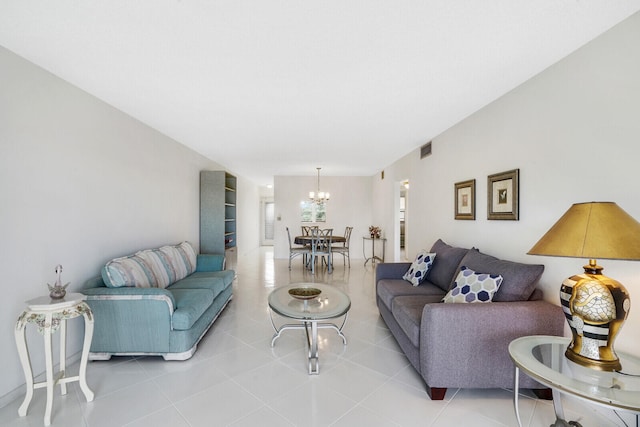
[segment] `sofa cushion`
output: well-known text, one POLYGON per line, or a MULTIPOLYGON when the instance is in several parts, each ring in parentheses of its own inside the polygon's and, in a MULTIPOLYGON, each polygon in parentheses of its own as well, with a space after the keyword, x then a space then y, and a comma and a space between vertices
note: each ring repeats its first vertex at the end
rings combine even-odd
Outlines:
POLYGON ((175 280, 179 280, 187 276, 196 270, 196 259, 197 257, 195 251, 189 242, 185 241, 177 245, 169 246, 164 246, 158 249, 165 254, 172 268, 175 272, 176 277, 175 280))
POLYGON ((225 287, 231 285, 235 277, 235 272, 232 270, 222 270, 220 271, 208 271, 196 272, 192 274, 189 278, 217 278, 221 279, 224 283, 225 287))
POLYGON ((186 241, 176 245, 176 248, 183 256, 189 264, 189 269, 190 273, 196 271, 197 259, 197 254, 190 242, 186 241))
POLYGON ((482 253, 475 249, 471 249, 462 259, 461 264, 473 270, 495 275, 501 275, 503 280, 498 291, 494 296, 493 301, 524 301, 529 299, 535 289, 536 285, 544 270, 544 266, 537 264, 527 264, 503 260, 482 253))
POLYGON ((144 260, 146 265, 153 273, 155 281, 155 286, 161 288, 165 288, 176 281, 176 274, 166 254, 158 249, 147 249, 149 250, 140 251, 135 254, 137 256, 144 260))
POLYGON ((176 301, 176 308, 173 314, 172 321, 172 327, 176 330, 189 330, 194 324, 208 308, 213 303, 214 297, 213 291, 206 289, 170 289, 176 301))
POLYGON ((173 284, 166 289, 173 291, 178 289, 182 290, 191 289, 207 289, 212 291, 214 298, 230 285, 225 282, 224 277, 216 277, 215 275, 209 274, 205 275, 201 273, 195 273, 173 284))
POLYGON ((417 286, 425 280, 436 256, 436 253, 430 253, 425 250, 422 250, 417 254, 415 259, 403 277, 404 280, 411 282, 413 286, 417 286))
POLYGON ((430 252, 437 254, 429 273, 429 281, 437 286, 447 293, 451 286, 461 260, 467 253, 468 249, 453 247, 438 239, 431 248, 430 252))
POLYGON ((140 251, 133 255, 113 259, 106 264, 101 271, 106 287, 156 287, 165 288, 176 281, 182 279, 196 270, 196 253, 190 243, 185 241, 177 245, 171 246, 165 246, 158 249, 152 249, 140 251))
POLYGON ((394 299, 392 304, 391 311, 399 325, 413 345, 418 349, 419 345, 422 313, 424 306, 429 303, 440 303, 441 297, 437 295, 421 295, 419 296, 400 296, 394 299))
POLYGON ((391 311, 393 299, 399 296, 435 296, 436 300, 440 300, 446 294, 443 290, 428 281, 423 282, 420 286, 415 287, 405 280, 399 279, 383 279, 377 282, 377 295, 387 307, 391 311))
POLYGON ((455 281, 455 285, 445 296, 442 301, 446 303, 484 303, 491 302, 495 294, 498 290, 503 280, 502 275, 494 275, 482 273, 477 273, 471 269, 461 265, 460 271, 457 276, 455 281))
POLYGON ((157 287, 155 276, 143 258, 133 254, 132 256, 122 257, 114 259, 106 263, 101 272, 105 285, 112 288, 121 287, 142 287, 146 288, 153 287, 157 287))

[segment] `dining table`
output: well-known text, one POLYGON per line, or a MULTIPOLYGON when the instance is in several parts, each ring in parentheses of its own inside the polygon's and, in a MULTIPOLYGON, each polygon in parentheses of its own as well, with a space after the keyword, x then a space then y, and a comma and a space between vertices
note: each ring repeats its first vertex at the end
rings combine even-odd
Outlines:
MULTIPOLYGON (((301 235, 294 238, 294 243, 300 245, 311 246, 313 242, 314 236, 310 235, 301 235)), ((325 236, 322 238, 330 240, 330 244, 341 243, 345 243, 347 239, 343 236, 337 235, 333 235, 329 236, 325 236)), ((313 273, 315 260, 312 255, 311 258, 306 262, 307 268, 310 268, 313 273)), ((330 274, 333 269, 331 257, 328 257, 327 263, 330 274)))
MULTIPOLYGON (((310 235, 301 235, 299 236, 295 236, 294 243, 300 245, 310 245, 314 237, 310 235)), ((330 240, 331 244, 338 243, 345 243, 347 239, 343 236, 337 235, 330 236, 325 237, 330 240)))

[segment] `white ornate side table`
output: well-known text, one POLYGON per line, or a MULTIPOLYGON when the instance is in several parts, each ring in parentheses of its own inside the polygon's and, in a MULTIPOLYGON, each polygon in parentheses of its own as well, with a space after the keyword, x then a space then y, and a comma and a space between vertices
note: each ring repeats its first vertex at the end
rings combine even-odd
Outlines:
POLYGON ((34 389, 46 387, 47 395, 44 423, 45 426, 50 426, 54 386, 60 384, 62 396, 67 393, 66 383, 77 381, 88 402, 94 399, 94 394, 89 388, 86 381, 86 369, 93 331, 93 317, 89 306, 84 302, 85 296, 79 293, 69 293, 61 299, 52 299, 48 296, 39 297, 26 302, 27 307, 18 318, 15 329, 15 338, 26 381, 26 393, 25 398, 18 411, 19 416, 25 416, 32 398, 34 389), (66 320, 80 316, 84 316, 85 328, 84 340, 79 371, 79 376, 66 377, 66 320), (46 371, 46 382, 34 383, 29 353, 27 347, 25 335, 25 331, 27 323, 32 323, 37 326, 44 339, 46 371), (59 372, 55 378, 53 372, 53 362, 51 342, 51 334, 58 330, 60 331, 60 351, 59 372))

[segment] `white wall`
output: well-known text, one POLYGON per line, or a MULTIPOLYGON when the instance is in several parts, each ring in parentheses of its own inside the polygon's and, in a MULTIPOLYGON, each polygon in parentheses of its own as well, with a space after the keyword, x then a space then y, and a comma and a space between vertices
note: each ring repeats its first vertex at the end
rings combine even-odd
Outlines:
MULTIPOLYGON (((327 222, 316 224, 323 228, 334 228, 334 234, 342 235, 346 226, 353 226, 350 255, 352 259, 363 259, 362 242, 362 236, 368 234, 368 226, 373 225, 372 218, 372 196, 371 177, 345 177, 321 176, 321 190, 329 192, 332 198, 327 202, 327 222)), ((274 181, 274 197, 276 221, 275 229, 274 254, 275 258, 288 258, 289 251, 286 230, 286 226, 290 229, 292 237, 300 234, 302 222, 300 221, 301 213, 300 202, 308 200, 308 192, 317 188, 317 176, 275 176, 274 181)))
MULTIPOLYGON (((141 249, 188 240, 199 246, 199 171, 205 169, 222 169, 221 165, 209 160, 93 97, 0 47, 0 219, 0 270, 2 274, 0 309, 0 364, 3 368, 0 386, 0 406, 16 397, 23 386, 24 380, 14 341, 13 328, 26 300, 49 293, 45 284, 55 282, 54 266, 63 264, 62 280, 71 282, 70 291, 78 290, 86 279, 99 274, 100 268, 109 259, 141 249)), ((44 371, 42 339, 30 325, 28 335, 34 371, 37 375, 44 371)), ((80 350, 82 322, 78 319, 70 321, 68 354, 72 355, 80 350)), ((252 211, 240 213, 243 234, 238 247, 246 251, 254 240, 251 236, 252 211)), ((250 205, 249 197, 257 192, 247 180, 240 179, 240 205, 250 205)))
POLYGON ((408 193, 405 217, 405 228, 407 233, 405 241, 405 248, 408 252, 407 257, 412 260, 414 254, 425 246, 421 241, 417 245, 412 237, 417 233, 422 233, 422 227, 413 228, 414 220, 417 225, 423 219, 423 213, 414 206, 414 199, 420 200, 424 197, 422 187, 414 185, 414 175, 413 171, 414 165, 410 160, 415 156, 419 155, 411 152, 384 170, 384 179, 380 173, 372 176, 372 189, 374 196, 372 204, 372 210, 374 214, 373 222, 379 225, 386 231, 387 243, 387 254, 386 261, 402 261, 399 251, 399 225, 396 227, 397 212, 399 212, 399 183, 409 178, 410 187, 408 193))
MULTIPOLYGON (((638 196, 640 145, 640 50, 636 47, 640 36, 640 13, 612 30, 434 139, 432 156, 420 161, 418 149, 384 170, 387 177, 410 174, 411 190, 409 246, 414 249, 429 248, 439 236, 451 244, 468 247, 475 246, 492 255, 530 263, 543 263, 547 267, 540 283, 547 299, 559 305, 558 287, 564 278, 581 271, 587 260, 530 256, 525 254, 573 203, 593 201, 614 201, 640 221, 640 200, 638 196), (520 221, 487 221, 487 175, 520 168, 520 221), (454 183, 476 178, 476 221, 454 221, 454 183)), ((637 329, 640 325, 640 262, 600 260, 604 273, 624 283, 632 295, 632 309, 628 320, 616 342, 616 348, 640 354, 640 342, 637 338, 637 329)), ((374 182, 376 220, 389 225, 389 210, 380 208, 389 205, 391 186, 386 180, 374 182)))
POLYGON ((237 224, 237 244, 238 258, 254 249, 258 247, 260 243, 260 187, 248 179, 239 176, 237 182, 237 198, 236 202, 237 224))

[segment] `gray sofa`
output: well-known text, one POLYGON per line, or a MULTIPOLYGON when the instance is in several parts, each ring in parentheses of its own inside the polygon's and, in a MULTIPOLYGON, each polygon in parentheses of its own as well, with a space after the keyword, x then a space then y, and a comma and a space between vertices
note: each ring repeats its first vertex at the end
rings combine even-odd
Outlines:
MULTIPOLYGON (((376 269, 376 299, 380 314, 410 362, 426 383, 428 395, 434 400, 444 399, 447 388, 514 388, 514 366, 508 353, 508 345, 515 338, 531 335, 564 335, 564 316, 560 307, 542 300, 542 292, 535 287, 544 269, 542 265, 524 264, 501 260, 472 249, 457 248, 438 240, 430 250, 437 254, 425 280, 417 287, 402 278, 412 263, 380 263, 376 269), (502 275, 503 280, 491 303, 443 303, 442 299, 453 285, 462 265, 477 272, 502 275)), ((542 385, 521 373, 520 388, 543 389, 542 385)))
POLYGON ((188 241, 177 245, 142 251, 109 261, 102 269, 102 275, 86 282, 82 292, 87 296, 86 300, 94 315, 94 331, 89 356, 91 360, 107 360, 113 355, 160 355, 166 360, 188 360, 194 353, 200 340, 232 298, 232 284, 235 274, 233 270, 224 270, 224 255, 196 254, 188 241))

